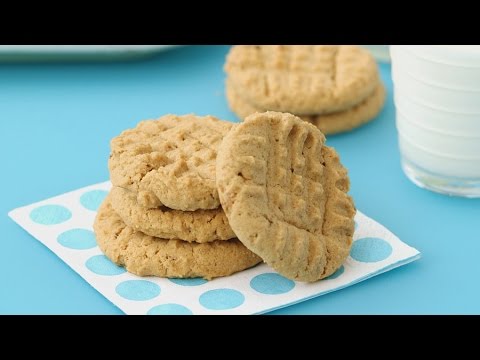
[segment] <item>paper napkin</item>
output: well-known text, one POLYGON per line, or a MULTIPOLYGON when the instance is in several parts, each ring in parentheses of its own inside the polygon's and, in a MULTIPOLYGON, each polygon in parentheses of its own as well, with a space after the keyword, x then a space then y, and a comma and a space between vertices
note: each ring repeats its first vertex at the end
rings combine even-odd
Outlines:
POLYGON ((267 312, 350 286, 364 280, 420 258, 420 252, 405 244, 383 226, 358 211, 355 220, 355 228, 354 241, 350 255, 342 267, 327 279, 313 283, 294 282, 278 274, 267 265, 263 264, 231 276, 208 281, 201 279, 168 279, 149 277, 139 277, 129 273, 114 264, 104 256, 97 246, 92 227, 97 209, 107 194, 111 186, 110 182, 104 182, 60 195, 46 200, 12 210, 8 215, 34 237, 46 246, 104 296, 127 314, 257 314, 267 312))

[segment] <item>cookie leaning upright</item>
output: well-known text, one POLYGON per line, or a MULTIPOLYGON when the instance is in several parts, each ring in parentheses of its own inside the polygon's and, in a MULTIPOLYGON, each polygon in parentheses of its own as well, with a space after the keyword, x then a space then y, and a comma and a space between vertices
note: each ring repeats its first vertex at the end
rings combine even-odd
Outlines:
POLYGON ((140 205, 149 208, 156 208, 162 205, 172 209, 187 211, 192 211, 200 209, 215 209, 220 205, 215 184, 215 161, 217 154, 217 148, 224 136, 230 129, 233 124, 221 121, 211 116, 202 117, 191 115, 178 116, 174 115, 167 115, 155 120, 141 121, 136 127, 125 131, 111 141, 111 153, 109 161, 110 176, 113 185, 135 192, 140 205))
POLYGON ((324 145, 325 137, 316 127, 291 114, 272 112, 252 114, 229 132, 218 149, 216 180, 221 203, 233 230, 243 244, 281 274, 291 279, 303 281, 314 281, 327 277, 339 268, 349 254, 353 236, 355 208, 352 199, 348 196, 349 182, 346 169, 341 165, 337 153, 331 148, 324 145))
POLYGON ((227 57, 225 70, 237 93, 255 108, 260 109, 289 112, 299 115, 322 114, 345 110, 363 101, 372 94, 378 83, 378 72, 376 64, 372 56, 365 49, 355 46, 311 45, 269 45, 259 46, 241 45, 233 47, 227 57))

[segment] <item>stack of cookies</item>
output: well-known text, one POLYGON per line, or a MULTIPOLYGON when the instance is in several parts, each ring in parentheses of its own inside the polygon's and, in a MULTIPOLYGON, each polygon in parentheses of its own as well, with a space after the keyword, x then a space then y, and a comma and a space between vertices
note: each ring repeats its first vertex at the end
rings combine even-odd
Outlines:
POLYGON ((133 129, 125 131, 111 141, 111 153, 109 162, 112 190, 99 209, 94 226, 99 247, 112 261, 141 276, 153 275, 163 277, 203 277, 208 279, 228 275, 252 267, 263 260, 282 275, 291 279, 302 281, 315 281, 329 276, 339 268, 349 254, 353 236, 355 208, 352 199, 348 196, 349 182, 346 169, 342 166, 335 150, 325 145, 325 137, 316 127, 291 114, 278 112, 266 112, 251 115, 238 125, 222 121, 210 116, 201 117, 192 115, 180 116, 168 115, 155 120, 142 121, 133 129))
POLYGON ((220 205, 215 179, 217 148, 233 125, 210 116, 200 117, 191 115, 181 116, 167 115, 157 120, 142 121, 133 129, 127 130, 111 141, 111 153, 109 161, 110 176, 113 188, 100 208, 94 226, 99 247, 114 262, 125 267, 128 271, 141 276, 152 275, 162 277, 203 277, 208 279, 221 276, 226 276, 253 266, 262 260, 250 251, 236 238, 220 205))
POLYGON ((358 127, 375 118, 382 108, 385 100, 385 90, 380 80, 375 60, 368 51, 359 47, 345 45, 335 46, 331 45, 253 46, 233 46, 227 57, 225 68, 227 74, 226 87, 226 96, 231 109, 242 119, 253 113, 271 110, 291 113, 316 126, 325 134, 333 134, 348 131, 358 127))

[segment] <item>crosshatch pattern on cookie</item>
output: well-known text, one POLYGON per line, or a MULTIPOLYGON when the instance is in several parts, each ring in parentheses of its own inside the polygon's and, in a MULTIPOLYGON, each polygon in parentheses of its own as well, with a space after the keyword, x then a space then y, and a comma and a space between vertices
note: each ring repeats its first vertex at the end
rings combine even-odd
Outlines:
POLYGON ((353 236, 355 210, 352 199, 347 195, 349 184, 346 169, 340 164, 338 156, 334 150, 323 145, 325 140, 323 134, 315 127, 290 114, 274 112, 253 114, 229 133, 221 145, 217 162, 217 183, 221 201, 231 226, 241 241, 267 263, 284 276, 301 281, 314 281, 331 275, 348 256, 353 236))
POLYGON ((200 209, 214 209, 220 206, 218 195, 215 185, 215 161, 217 154, 217 149, 225 134, 230 130, 232 123, 219 120, 211 116, 202 117, 191 115, 178 116, 174 115, 167 115, 155 120, 148 120, 140 122, 136 128, 125 131, 111 141, 111 153, 109 161, 109 165, 111 180, 114 185, 137 193, 137 201, 142 207, 155 208, 163 205, 172 209, 187 211, 192 211, 200 209))
POLYGON ((266 45, 260 46, 240 45, 232 47, 227 57, 225 67, 228 77, 234 85, 238 93, 256 108, 294 113, 299 115, 328 113, 345 110, 365 100, 373 91, 378 82, 378 70, 374 59, 368 51, 356 46, 340 45, 266 45))

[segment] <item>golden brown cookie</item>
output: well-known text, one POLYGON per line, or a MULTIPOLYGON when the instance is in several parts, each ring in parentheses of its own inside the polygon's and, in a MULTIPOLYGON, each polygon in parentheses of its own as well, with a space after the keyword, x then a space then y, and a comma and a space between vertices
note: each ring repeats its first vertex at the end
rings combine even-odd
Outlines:
POLYGON ((107 196, 98 211, 94 224, 94 229, 99 247, 110 260, 119 265, 124 266, 129 272, 141 276, 154 276, 176 278, 187 278, 202 277, 208 279, 223 276, 227 276, 251 267, 261 262, 260 258, 251 252, 236 239, 225 241, 218 241, 201 244, 195 243, 190 243, 180 240, 169 240, 152 237, 137 231, 127 226, 111 207, 110 196, 107 196))
POLYGON ((218 194, 215 185, 215 161, 219 144, 233 124, 219 120, 211 116, 183 115, 185 116, 167 115, 155 120, 141 121, 136 127, 125 131, 111 141, 111 153, 109 161, 110 176, 113 185, 124 188, 137 193, 137 201, 142 207, 155 208, 163 205, 172 209, 187 211, 192 211, 200 209, 215 209, 219 207, 218 194))
POLYGON ((243 45, 232 47, 226 59, 225 70, 229 79, 234 85, 237 93, 255 108, 279 111, 284 111, 302 115, 331 113, 348 109, 363 101, 372 94, 378 82, 378 70, 375 60, 369 52, 357 46, 342 45, 338 46, 330 45, 270 45, 258 46, 243 45))
POLYGON ((203 243, 218 240, 228 240, 236 237, 228 222, 226 215, 221 207, 216 209, 208 210, 185 211, 173 210, 165 207, 150 209, 145 208, 137 204, 136 196, 133 192, 117 187, 113 187, 111 191, 110 198, 111 204, 116 213, 120 216, 127 226, 151 236, 167 239, 178 239, 193 242, 203 243))
MULTIPOLYGON (((344 111, 320 115, 308 115, 298 116, 303 120, 309 122, 315 125, 325 134, 329 135, 352 130, 374 119, 378 115, 382 108, 385 101, 385 89, 383 85, 379 83, 372 94, 362 102, 344 111)), ((242 119, 256 112, 263 112, 266 110, 257 109, 240 97, 236 92, 230 81, 227 80, 226 87, 226 96, 231 110, 237 114, 242 119)))
POLYGON ((217 160, 217 186, 221 202, 230 224, 240 241, 281 274, 291 279, 303 281, 315 281, 329 276, 344 262, 350 251, 354 229, 354 216, 356 211, 351 197, 347 195, 349 183, 346 169, 341 165, 337 153, 331 148, 324 145, 325 137, 316 127, 291 114, 274 112, 266 112, 249 115, 244 122, 234 127, 224 139, 219 149, 217 160))

